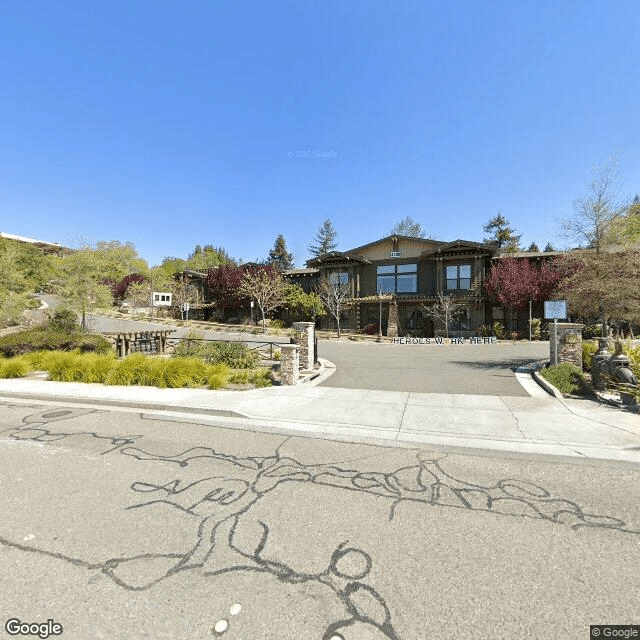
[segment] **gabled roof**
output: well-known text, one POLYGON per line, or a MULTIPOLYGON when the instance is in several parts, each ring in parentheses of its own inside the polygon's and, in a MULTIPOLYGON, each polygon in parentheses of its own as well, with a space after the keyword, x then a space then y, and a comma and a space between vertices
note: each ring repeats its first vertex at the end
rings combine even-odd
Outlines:
POLYGON ((399 239, 403 239, 418 242, 422 242, 426 244, 433 245, 434 243, 439 245, 446 244, 445 242, 426 238, 419 238, 411 236, 407 236, 396 234, 392 234, 385 237, 361 246, 351 249, 346 252, 350 254, 359 252, 363 250, 394 238, 399 239))
POLYGON ((448 253, 460 249, 482 250, 488 254, 492 255, 499 249, 495 246, 488 243, 480 243, 472 241, 459 239, 445 243, 436 248, 427 250, 421 253, 421 257, 427 257, 433 255, 448 253))
POLYGON ((294 268, 292 269, 288 269, 283 272, 285 276, 308 275, 312 275, 316 274, 320 271, 315 268, 294 268))
POLYGON ((307 261, 307 266, 310 267, 323 264, 332 263, 337 263, 352 262, 360 264, 368 264, 370 261, 360 256, 355 255, 350 252, 346 253, 334 251, 318 256, 307 261))

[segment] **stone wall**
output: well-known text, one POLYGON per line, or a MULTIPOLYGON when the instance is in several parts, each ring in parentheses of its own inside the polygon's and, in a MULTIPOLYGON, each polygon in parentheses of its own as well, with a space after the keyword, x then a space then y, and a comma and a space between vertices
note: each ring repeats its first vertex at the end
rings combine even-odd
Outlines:
MULTIPOLYGON (((582 370, 582 330, 585 325, 578 323, 563 323, 557 322, 557 328, 558 334, 557 338, 558 358, 558 364, 565 362, 573 364, 582 370)), ((554 323, 549 323, 550 339, 550 360, 552 366, 555 362, 556 342, 554 339, 554 323)))
POLYGON ((315 331, 315 326, 313 322, 296 322, 292 324, 295 331, 294 341, 299 345, 299 365, 301 369, 309 370, 313 370, 314 366, 314 353, 315 331))

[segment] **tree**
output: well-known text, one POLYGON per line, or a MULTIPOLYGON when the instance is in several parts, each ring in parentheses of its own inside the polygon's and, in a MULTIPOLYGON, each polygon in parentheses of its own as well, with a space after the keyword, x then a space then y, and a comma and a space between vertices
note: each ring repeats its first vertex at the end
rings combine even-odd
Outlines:
POLYGON ((544 250, 544 252, 550 252, 555 251, 555 250, 551 243, 549 242, 545 245, 544 250))
POLYGON ((197 271, 205 271, 210 268, 218 267, 224 264, 233 263, 233 261, 223 247, 215 247, 209 243, 203 246, 196 245, 186 261, 184 267, 185 268, 197 271))
POLYGON ((316 243, 311 245, 308 248, 311 254, 315 257, 317 257, 335 250, 337 246, 337 238, 338 234, 333 225, 329 219, 325 219, 323 223, 319 228, 313 240, 316 243))
POLYGON ((522 235, 516 235, 514 230, 510 225, 509 221, 503 216, 500 211, 496 216, 492 218, 483 226, 483 230, 491 235, 483 241, 512 252, 518 251, 519 242, 522 235))
POLYGON ((574 205, 574 214, 566 217, 560 221, 561 232, 564 237, 583 246, 599 251, 607 244, 607 237, 611 229, 612 222, 621 216, 624 209, 620 202, 619 196, 620 184, 620 175, 617 160, 611 157, 601 166, 594 169, 593 178, 585 195, 575 200, 574 205))
POLYGON ((274 267, 269 266, 245 271, 240 285, 239 292, 245 296, 255 301, 261 313, 262 317, 263 333, 266 333, 266 323, 265 318, 267 313, 282 304, 288 283, 284 276, 274 267))
POLYGON ((504 306, 513 311, 519 312, 530 302, 549 299, 563 277, 563 272, 557 268, 555 263, 544 263, 537 268, 529 259, 518 259, 509 257, 495 261, 485 282, 485 291, 493 302, 504 306))
POLYGON ((212 298, 218 307, 223 311, 228 308, 237 309, 247 304, 248 300, 240 291, 246 267, 227 264, 216 268, 208 270, 206 281, 208 287, 212 298))
POLYGON ((610 232, 610 240, 612 244, 620 244, 627 247, 640 245, 640 197, 636 196, 621 215, 612 222, 610 232))
POLYGON ((392 228, 389 233, 391 235, 399 235, 418 238, 426 238, 426 231, 422 228, 421 224, 417 222, 411 217, 407 216, 392 228))
POLYGON ((281 271, 284 271, 293 268, 293 255, 287 251, 286 243, 283 234, 278 234, 273 249, 269 251, 269 263, 276 267, 281 271))
POLYGON ((604 248, 600 251, 592 250, 573 251, 564 256, 561 262, 565 275, 560 288, 561 295, 567 299, 572 315, 599 317, 602 323, 602 335, 607 336, 609 332, 608 327, 614 321, 638 322, 640 317, 640 252, 635 249, 610 249, 604 248))
POLYGON ((528 248, 527 251, 532 252, 539 252, 540 250, 538 246, 535 242, 532 242, 528 248))
POLYGON ((102 283, 105 276, 105 265, 102 255, 90 248, 84 248, 73 252, 60 259, 57 266, 57 292, 65 298, 70 307, 81 314, 81 322, 83 329, 87 328, 86 316, 91 310, 101 307, 110 307, 112 303, 112 291, 110 287, 102 283))
POLYGON ((322 278, 317 286, 317 293, 321 300, 327 310, 336 321, 337 325, 337 334, 339 339, 341 334, 340 319, 341 314, 351 296, 351 287, 349 281, 345 282, 341 280, 338 273, 334 273, 322 278))
POLYGON ((444 295, 442 292, 438 294, 438 301, 429 306, 421 305, 426 314, 444 326, 445 332, 445 337, 449 338, 449 328, 457 310, 462 307, 462 303, 450 295, 444 295))
POLYGON ((307 320, 314 319, 318 316, 322 316, 326 314, 325 308, 318 294, 313 292, 307 293, 297 284, 289 284, 283 298, 283 304, 290 310, 292 317, 296 320, 307 320))

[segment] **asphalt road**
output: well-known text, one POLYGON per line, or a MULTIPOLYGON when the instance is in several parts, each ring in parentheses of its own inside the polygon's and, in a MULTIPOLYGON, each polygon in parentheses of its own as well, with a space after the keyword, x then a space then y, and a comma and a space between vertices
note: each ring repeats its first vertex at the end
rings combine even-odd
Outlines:
POLYGON ((158 416, 19 402, 0 404, 0 610, 3 620, 61 623, 65 640, 208 640, 219 637, 241 640, 288 640, 341 638, 345 640, 497 638, 588 638, 590 623, 640 623, 640 469, 627 465, 474 455, 340 442, 249 431, 175 422, 158 416), (224 621, 229 625, 224 635, 213 632, 224 621))
POLYGON ((331 387, 437 393, 527 396, 513 373, 517 367, 535 361, 549 359, 549 342, 517 343, 505 343, 481 345, 411 345, 321 341, 318 347, 319 355, 337 364, 337 372, 320 385, 331 387))

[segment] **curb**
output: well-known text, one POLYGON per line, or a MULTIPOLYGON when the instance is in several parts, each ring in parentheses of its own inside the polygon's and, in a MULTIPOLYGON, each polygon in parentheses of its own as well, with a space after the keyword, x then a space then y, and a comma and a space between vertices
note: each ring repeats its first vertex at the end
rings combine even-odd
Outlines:
POLYGON ((542 376, 539 372, 539 368, 537 368, 532 371, 532 375, 534 379, 538 384, 541 387, 548 393, 553 396, 555 396, 558 400, 562 400, 565 398, 560 391, 542 376))

